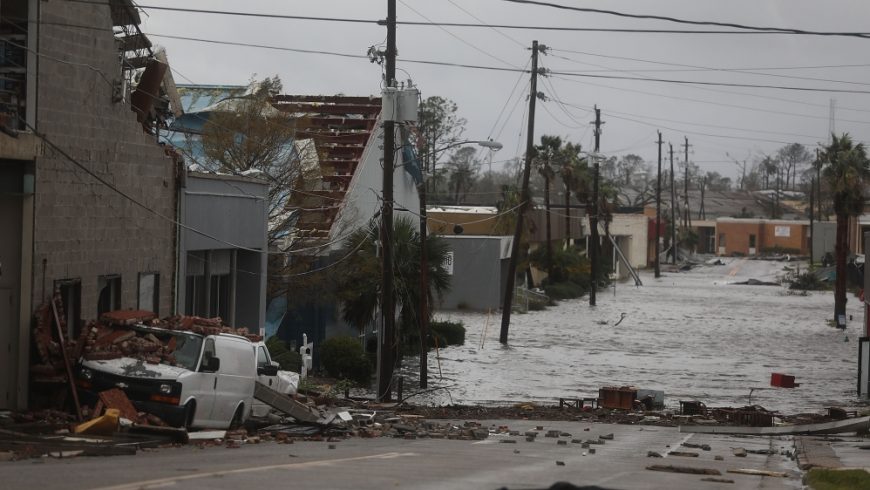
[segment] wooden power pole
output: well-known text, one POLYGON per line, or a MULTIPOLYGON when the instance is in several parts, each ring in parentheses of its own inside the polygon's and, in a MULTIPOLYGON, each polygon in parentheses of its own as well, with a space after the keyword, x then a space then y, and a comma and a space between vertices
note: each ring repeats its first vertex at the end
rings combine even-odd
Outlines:
POLYGON ((524 215, 530 203, 529 183, 531 170, 531 164, 535 153, 534 138, 535 106, 537 95, 538 53, 547 50, 545 46, 541 45, 535 40, 532 45, 528 130, 527 131, 527 146, 524 165, 519 209, 518 209, 514 236, 512 241, 502 309, 502 320, 499 340, 503 344, 507 344, 511 314, 520 244, 522 236, 524 215))
MULTIPOLYGON (((393 120, 385 120, 383 124, 384 132, 384 155, 383 162, 381 226, 382 276, 381 301, 382 324, 378 348, 377 399, 381 401, 391 401, 392 381, 395 358, 395 299, 393 293, 393 177, 394 170, 395 124, 393 120)), ((387 33, 387 42, 385 67, 386 71, 386 88, 394 87, 395 82, 396 42, 396 0, 388 0, 388 12, 386 21, 387 33)))
POLYGON ((669 142, 670 166, 670 177, 671 199, 671 240, 672 264, 676 264, 677 258, 676 229, 676 207, 675 190, 674 177, 673 154, 673 145, 669 142))
POLYGON ((590 245, 589 254, 591 266, 591 285, 589 293, 589 306, 596 306, 596 295, 598 282, 598 278, 600 273, 599 254, 599 234, 598 230, 599 208, 599 179, 600 169, 599 156, 601 127, 600 110, 596 105, 594 108, 595 113, 594 146, 594 165, 592 203, 591 214, 589 218, 590 228, 590 245))
POLYGON ((660 265, 660 243, 661 239, 660 235, 661 211, 661 174, 662 152, 662 136, 659 130, 657 143, 658 149, 657 184, 656 189, 656 211, 655 234, 655 277, 658 278, 661 276, 660 265))

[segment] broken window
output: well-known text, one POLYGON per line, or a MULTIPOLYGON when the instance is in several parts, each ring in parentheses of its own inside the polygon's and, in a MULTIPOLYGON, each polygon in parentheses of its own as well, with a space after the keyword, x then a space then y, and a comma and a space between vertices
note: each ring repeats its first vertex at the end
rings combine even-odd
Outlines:
POLYGON ((137 309, 149 311, 153 312, 159 316, 159 273, 140 273, 139 277, 138 296, 137 309))
POLYGON ((726 247, 726 236, 724 233, 720 233, 719 236, 719 247, 726 247))
POLYGON ((749 247, 751 248, 755 248, 756 246, 756 235, 752 234, 750 234, 749 237, 749 247))
POLYGON ((216 349, 214 339, 208 338, 205 342, 203 350, 202 359, 200 363, 200 371, 202 371, 208 360, 216 357, 216 349))
POLYGON ((205 267, 206 259, 205 252, 188 252, 185 298, 185 308, 184 313, 190 315, 203 316, 207 316, 206 307, 206 298, 205 267))
POLYGON ((58 312, 62 317, 66 325, 68 338, 78 338, 79 330, 79 320, 81 317, 81 280, 78 278, 55 281, 54 286, 55 290, 59 291, 62 302, 58 307, 62 306, 63 312, 58 312))
POLYGON ((121 275, 106 275, 98 277, 98 287, 99 293, 97 309, 97 313, 98 317, 107 312, 121 309, 121 275))
POLYGON ((272 363, 271 362, 264 346, 259 346, 257 350, 257 364, 258 368, 268 366, 272 363))

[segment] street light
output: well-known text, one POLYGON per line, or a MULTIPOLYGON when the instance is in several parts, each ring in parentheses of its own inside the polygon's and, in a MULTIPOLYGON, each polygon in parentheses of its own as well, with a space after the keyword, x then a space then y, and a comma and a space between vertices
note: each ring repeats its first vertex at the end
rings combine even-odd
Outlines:
MULTIPOLYGON (((419 310, 420 311, 420 388, 428 388, 428 367, 427 344, 429 332, 429 313, 428 294, 429 296, 427 249, 426 245, 427 235, 426 185, 424 173, 424 178, 418 186, 420 206, 420 267, 421 289, 419 310)), ((438 153, 459 146, 469 144, 476 144, 482 147, 495 151, 502 149, 503 145, 499 142, 488 140, 466 140, 451 143, 443 147, 432 150, 432 170, 433 176, 438 153)))

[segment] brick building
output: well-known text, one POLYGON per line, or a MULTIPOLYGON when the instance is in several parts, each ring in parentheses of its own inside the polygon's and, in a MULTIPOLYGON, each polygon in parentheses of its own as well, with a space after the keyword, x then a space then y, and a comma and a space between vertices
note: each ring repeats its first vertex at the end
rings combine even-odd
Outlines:
POLYGON ((176 163, 145 129, 153 122, 151 112, 157 97, 146 93, 137 113, 131 110, 131 101, 144 96, 128 90, 131 80, 153 57, 148 40, 137 29, 139 17, 129 0, 98 2, 49 2, 34 0, 13 0, 0 3, 0 44, 6 55, 0 58, 3 89, 0 93, 0 260, 0 350, 0 409, 28 406, 30 332, 33 310, 57 288, 63 295, 69 332, 74 336, 82 318, 94 318, 103 310, 118 308, 152 309, 163 315, 171 314, 176 256, 174 219, 176 206, 176 163))
POLYGON ((729 256, 735 254, 751 256, 760 255, 767 251, 780 250, 791 250, 800 255, 807 255, 809 251, 809 221, 724 218, 720 218, 716 220, 717 242, 717 254, 729 256))

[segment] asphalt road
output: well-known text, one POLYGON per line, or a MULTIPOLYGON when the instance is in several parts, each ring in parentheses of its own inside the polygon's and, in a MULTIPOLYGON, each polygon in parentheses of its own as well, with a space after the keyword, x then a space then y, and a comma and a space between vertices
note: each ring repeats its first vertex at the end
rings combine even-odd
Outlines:
POLYGON ((138 455, 100 458, 46 459, 0 463, 0 482, 3 489, 104 489, 123 490, 168 488, 249 489, 285 488, 302 489, 500 489, 525 489, 546 488, 558 481, 616 489, 757 489, 800 488, 800 472, 790 459, 779 452, 794 449, 791 438, 746 438, 680 433, 676 428, 560 422, 515 421, 492 421, 523 433, 541 424, 545 430, 531 443, 521 436, 494 435, 483 441, 420 439, 349 439, 338 442, 297 442, 291 445, 266 442, 231 449, 223 447, 198 448, 193 446, 142 451, 138 455), (672 465, 717 469, 734 484, 701 481, 707 476, 645 470, 648 465, 672 465), (767 477, 726 473, 738 467, 787 473, 788 477, 767 477), (594 455, 571 439, 592 439, 612 433, 614 437, 601 445, 592 445, 594 455), (733 448, 774 449, 773 455, 751 454, 740 458, 733 456, 733 448), (558 430, 572 434, 558 439, 544 437, 547 430, 558 430), (684 443, 710 445, 709 451, 680 446, 684 443), (698 452, 698 457, 675 456, 670 451, 698 452), (648 451, 659 452, 663 458, 647 457, 648 451))

